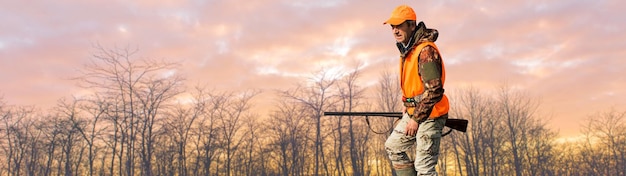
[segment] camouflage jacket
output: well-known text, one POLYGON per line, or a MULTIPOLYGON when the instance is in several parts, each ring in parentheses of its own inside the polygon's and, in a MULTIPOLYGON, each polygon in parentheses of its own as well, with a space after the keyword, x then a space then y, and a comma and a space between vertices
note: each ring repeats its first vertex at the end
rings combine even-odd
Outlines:
MULTIPOLYGON (((442 77, 443 62, 440 55, 436 49, 430 46, 425 46, 419 53, 419 74, 423 82, 424 88, 424 92, 415 100, 416 104, 413 113, 413 119, 419 122, 424 120, 429 117, 434 106, 438 102, 444 97, 444 91, 442 77)), ((415 47, 421 43, 426 41, 435 42, 438 36, 438 31, 435 29, 428 29, 423 22, 419 22, 409 43, 406 47, 400 43, 396 43, 403 59, 408 56, 410 52, 414 52, 415 47)))

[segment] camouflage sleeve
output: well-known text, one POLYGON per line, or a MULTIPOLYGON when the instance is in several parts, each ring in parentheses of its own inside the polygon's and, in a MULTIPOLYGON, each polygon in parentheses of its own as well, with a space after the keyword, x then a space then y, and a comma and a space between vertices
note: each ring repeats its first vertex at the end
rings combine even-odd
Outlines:
POLYGON ((419 73, 424 85, 424 92, 421 97, 421 99, 417 105, 415 109, 414 116, 414 120, 419 122, 428 118, 435 104, 441 100, 443 96, 444 92, 443 85, 441 80, 442 74, 442 60, 437 50, 430 46, 427 46, 422 49, 419 56, 419 73))

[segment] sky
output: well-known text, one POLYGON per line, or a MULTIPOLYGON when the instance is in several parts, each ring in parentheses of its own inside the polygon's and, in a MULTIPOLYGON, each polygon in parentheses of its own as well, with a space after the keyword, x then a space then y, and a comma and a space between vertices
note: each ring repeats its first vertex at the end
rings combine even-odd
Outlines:
POLYGON ((435 1, 399 0, 384 1, 376 0, 191 0, 44 0, 30 1, 0 0, 0 96, 7 104, 51 107, 61 98, 75 95, 81 92, 75 81, 67 78, 79 76, 79 70, 93 58, 94 44, 108 48, 133 48, 139 51, 134 57, 160 59, 182 63, 177 72, 185 77, 188 84, 204 84, 219 90, 257 89, 270 90, 290 88, 320 70, 349 70, 360 64, 365 85, 373 84, 383 70, 396 71, 398 62, 398 54, 390 27, 382 24, 396 6, 404 4, 414 7, 418 20, 439 31, 438 45, 446 66, 446 91, 453 92, 470 86, 486 90, 493 90, 504 83, 527 92, 540 100, 540 113, 551 119, 548 126, 559 131, 561 136, 574 136, 578 134, 580 125, 591 115, 613 109, 626 112, 626 1, 610 0, 531 0, 524 1, 446 0, 435 1))

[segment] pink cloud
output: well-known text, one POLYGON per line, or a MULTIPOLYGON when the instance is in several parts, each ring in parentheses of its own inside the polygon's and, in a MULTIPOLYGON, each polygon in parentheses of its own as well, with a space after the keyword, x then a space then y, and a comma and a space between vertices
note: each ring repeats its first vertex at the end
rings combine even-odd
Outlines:
MULTIPOLYGON (((0 91, 9 103, 51 106, 59 98, 71 95, 80 90, 67 77, 77 76, 76 70, 91 59, 92 44, 100 44, 106 47, 127 47, 140 49, 136 57, 162 59, 181 62, 181 73, 187 77, 189 84, 203 84, 221 89, 256 88, 268 90, 288 88, 322 67, 351 69, 355 63, 364 63, 363 80, 377 79, 381 70, 397 68, 398 54, 388 26, 381 25, 397 4, 386 1, 296 1, 264 0, 260 1, 151 1, 27 2, 15 1, 2 3, 0 10, 0 81, 4 83, 0 91)), ((626 29, 626 23, 619 17, 624 16, 624 1, 507 1, 497 2, 475 1, 408 1, 428 27, 439 29, 440 34, 438 44, 446 61, 448 77, 446 85, 452 90, 467 85, 476 85, 489 90, 505 81, 521 85, 527 90, 543 99, 547 110, 556 112, 555 121, 567 119, 581 119, 588 114, 609 106, 625 107, 625 71, 626 37, 622 32, 626 29)), ((564 129, 574 129, 579 125, 571 123, 559 126, 564 129)), ((572 130, 562 133, 576 133, 572 130)))

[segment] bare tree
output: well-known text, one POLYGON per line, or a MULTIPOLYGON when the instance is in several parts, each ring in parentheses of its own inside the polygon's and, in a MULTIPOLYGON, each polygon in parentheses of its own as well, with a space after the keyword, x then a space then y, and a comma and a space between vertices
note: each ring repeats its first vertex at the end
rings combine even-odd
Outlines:
POLYGON ((12 154, 12 150, 9 142, 11 134, 9 129, 10 123, 11 113, 4 101, 4 97, 0 96, 0 118, 2 125, 0 128, 0 145, 2 152, 3 157, 0 161, 0 175, 9 175, 12 169, 10 164, 11 162, 10 158, 10 154, 12 154))
POLYGON ((279 173, 284 176, 293 175, 303 175, 306 161, 305 158, 305 154, 310 145, 307 143, 306 136, 310 130, 309 126, 307 124, 307 119, 306 108, 303 104, 293 103, 287 99, 280 99, 275 106, 276 110, 270 113, 266 126, 268 135, 270 139, 269 143, 275 156, 273 158, 277 166, 279 166, 279 173))
POLYGON ((448 140, 455 156, 455 171, 460 175, 504 175, 512 173, 519 175, 554 175, 557 167, 551 167, 541 163, 552 163, 557 161, 554 154, 556 132, 549 130, 546 126, 546 117, 539 117, 537 113, 539 103, 522 92, 509 87, 502 86, 495 96, 488 96, 474 88, 469 88, 457 93, 459 95, 452 98, 457 102, 452 105, 451 117, 469 118, 470 124, 467 133, 453 133, 448 140))
POLYGON ((168 113, 168 118, 164 119, 165 124, 161 131, 165 135, 171 139, 170 141, 174 146, 176 156, 175 162, 177 165, 171 170, 175 170, 177 175, 190 175, 187 171, 187 146, 191 137, 191 132, 193 124, 203 112, 202 107, 198 107, 198 104, 195 104, 189 108, 179 103, 172 111, 168 113))
POLYGON ((161 110, 167 102, 180 93, 179 87, 182 85, 182 78, 178 76, 167 76, 157 75, 155 76, 150 76, 140 82, 139 86, 134 89, 139 105, 139 112, 138 116, 140 125, 138 129, 141 139, 141 150, 140 154, 142 162, 142 175, 152 175, 152 164, 156 134, 155 132, 159 126, 157 123, 159 120, 161 110))
MULTIPOLYGON (((401 90, 398 77, 387 70, 381 72, 377 86, 376 103, 378 110, 385 112, 399 112, 404 108, 401 104, 401 90)), ((376 155, 375 160, 377 163, 374 170, 376 170, 376 175, 384 175, 388 173, 392 173, 391 167, 391 162, 384 147, 387 135, 378 135, 372 142, 371 146, 375 146, 373 151, 376 155)), ((373 129, 380 131, 391 130, 393 126, 394 119, 390 118, 374 118, 370 123, 373 129)))
POLYGON ((57 113, 56 117, 58 120, 56 121, 55 128, 61 131, 61 136, 60 140, 62 141, 60 144, 62 148, 63 157, 64 161, 62 161, 64 170, 62 171, 67 175, 81 175, 75 170, 73 170, 73 164, 80 163, 79 161, 83 156, 73 156, 80 153, 80 148, 78 148, 82 142, 81 139, 83 139, 80 131, 84 131, 85 127, 85 123, 83 119, 80 115, 79 106, 79 102, 75 99, 68 101, 64 99, 60 99, 55 109, 57 113))
POLYGON ((377 86, 377 96, 376 94, 378 108, 383 111, 387 112, 391 112, 400 111, 403 107, 401 104, 401 89, 397 75, 392 73, 387 70, 383 70, 385 71, 381 72, 377 86))
MULTIPOLYGON (((352 175, 365 175, 365 167, 366 163, 365 158, 365 154, 368 148, 366 144, 370 138, 368 131, 363 129, 354 119, 354 117, 348 117, 348 122, 347 131, 349 143, 349 155, 352 171, 352 175)), ((360 71, 357 66, 352 72, 339 81, 339 94, 341 98, 340 103, 340 108, 346 112, 351 112, 363 104, 359 100, 365 99, 364 94, 365 88, 359 86, 358 78, 360 77, 360 71)), ((343 165, 343 158, 342 153, 344 153, 343 144, 343 129, 342 116, 338 116, 338 125, 337 130, 339 135, 338 140, 339 144, 336 152, 338 156, 337 162, 339 171, 345 175, 347 175, 346 170, 343 165)))
MULTIPOLYGON (((9 114, 8 110, 5 109, 6 104, 4 101, 4 97, 0 96, 0 120, 2 121, 2 125, 0 128, 0 146, 3 151, 2 155, 3 153, 6 157, 7 146, 5 146, 5 141, 7 141, 8 137, 8 135, 6 127, 6 120, 8 119, 10 114, 9 114)), ((10 170, 8 163, 8 157, 0 159, 0 175, 8 175, 8 170, 10 170), (3 164, 6 163, 8 164, 3 164)))
POLYGON ((4 132, 3 136, 6 143, 2 147, 6 157, 8 175, 21 175, 28 174, 21 171, 26 170, 24 166, 27 161, 30 149, 33 147, 31 141, 35 140, 33 138, 37 132, 34 128, 36 124, 33 117, 34 113, 34 107, 18 106, 17 107, 7 108, 3 114, 2 118, 2 131, 4 132))
POLYGON ((572 141, 562 141, 562 142, 554 144, 554 152, 553 154, 554 158, 554 162, 550 165, 555 168, 553 169, 554 173, 553 175, 591 175, 585 173, 584 170, 583 158, 589 157, 581 154, 581 147, 582 142, 572 141))
POLYGON ((264 169, 259 165, 263 163, 260 157, 262 153, 263 145, 258 145, 264 140, 260 140, 266 135, 264 135, 261 124, 259 122, 260 115, 256 114, 252 114, 244 116, 245 134, 247 135, 242 135, 243 141, 243 148, 240 155, 241 157, 240 163, 243 175, 255 175, 260 172, 258 171, 264 169))
POLYGON ((108 167, 108 174, 113 175, 124 175, 123 163, 125 144, 127 140, 128 129, 130 128, 130 124, 128 124, 124 117, 124 113, 123 106, 121 106, 120 96, 111 93, 107 101, 107 102, 111 103, 110 109, 106 111, 106 115, 104 117, 103 122, 106 122, 102 125, 108 125, 112 126, 109 130, 105 130, 103 135, 103 141, 106 145, 106 148, 111 152, 110 159, 110 163, 108 167))
POLYGON ((226 168, 227 175, 231 175, 231 167, 233 155, 239 148, 242 143, 243 138, 239 136, 240 130, 242 126, 242 121, 246 116, 250 115, 249 112, 251 101, 251 99, 259 93, 259 91, 246 91, 241 94, 237 95, 231 94, 226 94, 227 99, 227 103, 223 111, 224 113, 219 120, 219 123, 224 130, 223 135, 226 159, 226 168))
MULTIPOLYGON (((132 60, 136 51, 125 49, 108 50, 98 46, 99 52, 94 54, 95 60, 83 70, 84 75, 78 80, 94 94, 78 99, 61 99, 56 107, 49 111, 41 111, 31 106, 8 106, 0 99, 0 175, 16 176, 21 175, 387 175, 392 172, 384 147, 386 135, 373 135, 360 119, 350 117, 336 118, 321 118, 323 111, 362 111, 370 108, 369 104, 361 102, 369 98, 376 98, 376 111, 401 111, 400 92, 396 75, 385 72, 381 74, 375 96, 369 97, 359 82, 359 69, 339 79, 325 71, 294 88, 277 92, 277 102, 267 120, 257 121, 261 115, 250 111, 258 91, 230 92, 209 91, 197 87, 190 102, 176 104, 172 101, 183 91, 182 78, 174 74, 177 64, 145 60, 132 60)), ((573 142, 556 142, 557 132, 546 127, 546 117, 538 113, 539 102, 515 88, 504 86, 493 92, 472 88, 464 89, 451 98, 451 117, 470 119, 468 133, 453 133, 443 139, 439 165, 441 175, 574 175, 626 175, 626 113, 612 109, 592 114, 582 123, 583 140, 573 142)), ((371 118, 372 129, 389 129, 393 124, 393 118, 371 118)))
POLYGON ((534 119, 530 124, 528 132, 528 142, 526 142, 526 147, 527 149, 524 156, 525 156, 528 164, 528 167, 524 169, 528 171, 524 174, 530 173, 530 175, 556 175, 555 173, 557 168, 552 165, 547 165, 544 163, 556 163, 556 157, 554 156, 555 148, 555 140, 557 133, 551 130, 546 128, 546 124, 544 122, 534 119))
MULTIPOLYGON (((210 170, 214 167, 213 163, 215 163, 222 147, 221 141, 222 141, 221 137, 224 132, 224 130, 219 127, 217 121, 223 114, 223 107, 226 106, 227 97, 219 94, 208 92, 201 88, 197 88, 197 93, 195 97, 194 104, 204 112, 198 120, 195 133, 197 138, 195 147, 196 159, 194 169, 195 175, 213 175, 210 170)), ((215 169, 216 174, 219 169, 215 169)))
POLYGON ((85 103, 80 106, 81 110, 85 111, 87 117, 84 120, 84 128, 78 128, 79 131, 84 140, 87 144, 88 149, 88 175, 95 175, 94 164, 97 156, 98 146, 96 143, 96 138, 102 138, 103 131, 106 130, 107 126, 100 124, 102 119, 107 115, 107 113, 110 109, 111 104, 103 96, 102 98, 100 94, 96 94, 90 99, 85 100, 89 103, 85 103))
POLYGON ((581 155, 588 156, 582 161, 586 166, 582 174, 587 175, 626 175, 626 112, 620 112, 614 109, 611 109, 604 112, 599 112, 589 116, 582 127, 582 132, 586 137, 585 142, 583 146, 581 155))
POLYGON ((280 96, 293 100, 296 103, 303 103, 312 113, 312 117, 315 121, 316 130, 315 133, 315 159, 313 175, 319 175, 320 161, 321 161, 325 174, 323 175, 329 175, 328 165, 325 161, 324 154, 324 139, 322 135, 322 122, 321 118, 324 111, 336 103, 335 96, 331 91, 331 89, 336 83, 337 79, 325 71, 322 71, 311 79, 310 86, 299 86, 293 91, 284 91, 280 93, 280 96))
POLYGON ((498 106, 498 115, 504 118, 502 120, 504 123, 505 129, 505 133, 507 136, 508 144, 510 148, 508 148, 512 155, 512 165, 517 176, 523 175, 525 162, 529 162, 522 156, 524 152, 527 152, 527 143, 530 139, 528 135, 529 130, 532 126, 532 123, 535 119, 535 113, 538 107, 538 103, 530 99, 526 95, 521 92, 515 91, 511 88, 506 86, 502 86, 499 91, 496 98, 496 102, 498 106))
MULTIPOLYGON (((126 48, 107 49, 96 44, 93 61, 84 68, 82 77, 77 78, 83 86, 108 95, 114 102, 109 117, 114 126, 114 132, 111 144, 115 154, 119 157, 119 175, 135 175, 136 156, 140 156, 140 170, 142 174, 151 175, 151 165, 154 137, 153 133, 155 122, 162 104, 179 93, 178 88, 183 80, 174 74, 170 74, 176 69, 176 64, 147 59, 136 61, 132 58, 137 51, 126 48)), ((111 164, 116 163, 112 157, 111 164)))
POLYGON ((486 96, 477 89, 470 87, 456 93, 458 96, 453 97, 455 103, 452 108, 451 116, 456 117, 469 119, 470 125, 467 133, 459 134, 452 134, 450 138, 450 142, 456 156, 456 161, 459 174, 476 175, 500 175, 499 168, 500 157, 495 157, 501 154, 504 136, 501 132, 503 128, 498 117, 496 119, 493 98, 486 96), (464 167, 460 167, 463 162, 464 167), (463 168, 466 168, 464 173, 463 168))

